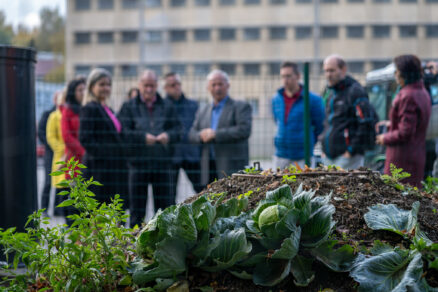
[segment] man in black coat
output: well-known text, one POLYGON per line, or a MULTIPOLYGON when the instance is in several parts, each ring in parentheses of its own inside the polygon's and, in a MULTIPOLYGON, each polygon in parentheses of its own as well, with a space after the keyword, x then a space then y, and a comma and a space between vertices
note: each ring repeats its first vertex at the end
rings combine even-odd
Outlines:
POLYGON ((133 225, 142 223, 144 219, 147 196, 148 184, 152 183, 155 209, 163 209, 175 203, 175 199, 170 190, 170 170, 172 159, 172 149, 170 144, 180 141, 182 128, 175 109, 170 101, 162 98, 157 92, 158 81, 156 75, 153 71, 147 70, 140 77, 139 85, 140 95, 132 99, 124 104, 118 116, 121 123, 129 158, 130 167, 129 184, 131 223, 133 225))
POLYGON ((173 72, 171 72, 165 75, 164 80, 165 81, 164 88, 166 95, 166 99, 172 102, 176 110, 178 117, 182 124, 183 129, 182 138, 180 142, 174 145, 173 157, 171 171, 171 179, 172 183, 171 187, 172 195, 176 196, 177 190, 178 175, 180 168, 183 168, 193 185, 194 190, 199 193, 203 189, 200 182, 200 149, 199 145, 194 145, 189 142, 188 135, 194 121, 196 113, 198 109, 198 103, 195 101, 187 98, 182 91, 181 86, 181 79, 179 75, 173 72))
POLYGON ((44 166, 45 172, 44 183, 41 196, 41 208, 45 208, 47 213, 49 207, 50 197, 51 183, 51 179, 50 174, 52 170, 52 166, 53 152, 51 148, 48 144, 46 136, 46 130, 48 118, 51 113, 57 109, 54 105, 50 110, 44 111, 38 124, 38 128, 37 132, 39 140, 44 146, 45 151, 44 156, 44 166))

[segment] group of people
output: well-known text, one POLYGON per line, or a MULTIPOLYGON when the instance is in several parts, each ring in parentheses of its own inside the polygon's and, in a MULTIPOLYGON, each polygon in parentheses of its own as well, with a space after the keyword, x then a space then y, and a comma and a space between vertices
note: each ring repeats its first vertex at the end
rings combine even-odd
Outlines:
MULTIPOLYGON (((229 175, 244 168, 249 161, 248 140, 251 134, 252 120, 252 108, 247 102, 236 100, 229 96, 230 81, 226 71, 214 70, 207 75, 207 88, 213 100, 200 109, 197 102, 186 97, 182 91, 180 75, 171 72, 164 76, 164 98, 158 92, 158 77, 154 71, 146 70, 140 76, 137 88, 130 91, 127 100, 116 115, 107 104, 111 95, 112 77, 106 70, 97 68, 90 73, 87 79, 81 78, 70 81, 65 92, 56 94, 56 107, 44 113, 39 125, 39 138, 47 144, 50 170, 55 170, 60 166, 55 162, 76 158, 88 167, 83 174, 87 177, 92 177, 105 186, 92 189, 99 201, 108 202, 114 194, 120 194, 129 207, 132 225, 143 223, 149 184, 152 184, 155 209, 164 208, 175 203, 176 189, 179 170, 184 168, 197 193, 210 182, 229 175)), ((411 54, 394 58, 396 77, 401 89, 391 108, 390 121, 378 121, 378 116, 369 102, 366 90, 358 82, 348 75, 346 62, 339 55, 331 55, 324 60, 324 73, 327 80, 327 88, 322 97, 310 92, 311 149, 319 139, 322 143, 324 164, 334 164, 347 169, 357 168, 363 165, 365 151, 375 143, 387 145, 387 155, 385 172, 389 172, 389 165, 393 163, 413 174, 408 182, 418 187, 422 178, 425 160, 425 134, 430 114, 430 100, 421 80, 421 61, 411 54), (382 123, 388 126, 388 133, 378 135, 377 130, 382 123)), ((275 138, 274 167, 283 168, 295 163, 304 166, 304 112, 303 87, 300 82, 300 73, 296 63, 286 62, 281 65, 280 74, 282 86, 272 98, 272 113, 277 126, 275 138)), ((42 207, 47 209, 49 192, 46 187, 43 191, 42 207)), ((61 178, 52 176, 52 186, 56 187, 61 178)))

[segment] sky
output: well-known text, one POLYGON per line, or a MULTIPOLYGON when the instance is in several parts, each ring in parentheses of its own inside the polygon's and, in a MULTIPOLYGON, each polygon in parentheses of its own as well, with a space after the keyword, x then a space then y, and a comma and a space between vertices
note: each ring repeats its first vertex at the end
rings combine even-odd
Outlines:
POLYGON ((0 0, 0 8, 6 15, 6 24, 12 24, 16 28, 18 24, 22 23, 29 27, 34 27, 39 25, 39 11, 44 7, 48 6, 52 8, 58 7, 61 15, 65 15, 66 7, 66 0, 0 0))

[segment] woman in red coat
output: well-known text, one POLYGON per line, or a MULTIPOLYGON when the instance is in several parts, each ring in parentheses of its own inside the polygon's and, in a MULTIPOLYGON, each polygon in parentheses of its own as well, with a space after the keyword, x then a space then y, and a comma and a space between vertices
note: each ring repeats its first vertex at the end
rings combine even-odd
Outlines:
POLYGON ((385 174, 390 174, 390 164, 394 164, 397 168, 401 168, 412 175, 402 182, 421 188, 421 180, 423 179, 426 154, 425 140, 427 127, 429 122, 431 111, 431 102, 422 80, 422 72, 421 61, 415 55, 401 55, 394 59, 396 69, 395 74, 396 81, 401 87, 400 91, 393 102, 390 112, 390 121, 384 121, 389 129, 387 133, 376 136, 376 143, 382 145, 386 145, 386 151, 385 174))
POLYGON ((78 138, 79 132, 79 113, 84 94, 85 86, 85 79, 79 78, 80 79, 75 79, 70 82, 67 87, 66 104, 63 109, 62 113, 61 126, 62 137, 63 137, 65 143, 65 147, 66 161, 73 157, 81 162, 85 151, 81 145, 78 138))

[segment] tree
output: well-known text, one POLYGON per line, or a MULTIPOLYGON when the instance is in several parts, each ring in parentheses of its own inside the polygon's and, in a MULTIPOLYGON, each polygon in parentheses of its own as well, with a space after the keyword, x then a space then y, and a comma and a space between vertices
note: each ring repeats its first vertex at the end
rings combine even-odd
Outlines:
POLYGON ((35 38, 36 40, 38 33, 38 31, 35 27, 32 31, 23 25, 19 24, 16 32, 12 40, 12 44, 16 46, 27 47, 35 47, 35 38))
POLYGON ((65 33, 65 22, 63 17, 59 13, 58 7, 53 9, 47 7, 40 10, 40 17, 41 23, 36 41, 36 49, 43 51, 51 51, 57 53, 64 53, 65 47, 64 37, 65 33))
POLYGON ((3 11, 0 11, 0 44, 11 44, 14 33, 11 25, 7 25, 6 22, 6 17, 3 11))

